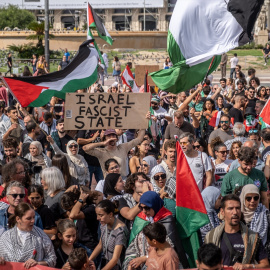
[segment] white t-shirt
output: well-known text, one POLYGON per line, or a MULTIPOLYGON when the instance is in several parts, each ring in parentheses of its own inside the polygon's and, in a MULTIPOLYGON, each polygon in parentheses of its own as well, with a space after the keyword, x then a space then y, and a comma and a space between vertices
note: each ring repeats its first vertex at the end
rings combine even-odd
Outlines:
POLYGON ((214 182, 214 186, 221 190, 222 182, 224 177, 229 171, 228 167, 232 162, 233 160, 226 159, 223 163, 219 164, 216 165, 216 160, 213 160, 213 163, 215 167, 215 174, 214 172, 215 177, 214 182))
POLYGON ((207 172, 208 171, 212 170, 211 160, 210 159, 207 155, 206 153, 198 151, 198 156, 194 158, 189 158, 191 157, 186 156, 187 160, 192 172, 194 177, 196 181, 200 191, 202 191, 203 187, 203 171, 207 172), (203 166, 202 164, 203 161, 203 166))
POLYGON ((166 116, 170 116, 166 110, 160 106, 157 110, 153 110, 154 114, 154 116, 162 115, 166 116))
POLYGON ((100 192, 103 193, 104 188, 105 180, 100 180, 97 184, 95 190, 100 192))
POLYGON ((234 57, 230 59, 231 67, 231 68, 235 68, 239 61, 240 60, 236 57, 234 57))

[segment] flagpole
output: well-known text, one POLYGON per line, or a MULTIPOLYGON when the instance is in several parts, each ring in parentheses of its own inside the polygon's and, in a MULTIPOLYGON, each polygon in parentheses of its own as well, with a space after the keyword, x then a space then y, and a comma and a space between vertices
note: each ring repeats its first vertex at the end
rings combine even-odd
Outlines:
MULTIPOLYGON (((14 94, 9 86, 3 76, 0 76, 1 80, 2 79, 9 91, 12 95, 13 97, 18 103, 21 107, 22 108, 23 108, 21 104, 14 94)), ((47 138, 48 135, 40 126, 33 117, 33 115, 30 115, 27 110, 24 109, 24 111, 26 114, 26 116, 30 116, 30 117, 36 124, 47 138)))
POLYGON ((214 55, 208 69, 203 82, 205 82, 207 78, 213 63, 215 58, 215 55, 214 55))

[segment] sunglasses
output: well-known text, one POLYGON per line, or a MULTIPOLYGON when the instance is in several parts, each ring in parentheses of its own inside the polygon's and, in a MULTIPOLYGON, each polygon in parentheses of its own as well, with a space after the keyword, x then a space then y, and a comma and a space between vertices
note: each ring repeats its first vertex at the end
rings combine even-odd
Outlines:
POLYGON ((153 177, 155 181, 158 181, 160 179, 164 179, 162 180, 166 179, 166 174, 162 174, 160 175, 156 175, 153 177))
POLYGON ((250 132, 251 134, 254 133, 258 133, 258 130, 249 130, 249 134, 250 132))
POLYGON ((181 146, 182 145, 187 145, 189 143, 187 142, 179 142, 181 146))
POLYGON ((270 90, 270 88, 266 88, 266 90, 270 90))
POLYGON ((140 166, 145 167, 149 167, 149 165, 147 164, 143 164, 140 166))
POLYGON ((145 211, 150 211, 151 208, 147 206, 144 206, 144 207, 140 205, 139 204, 139 208, 142 212, 144 208, 145 211))
POLYGON ((253 197, 254 201, 258 201, 259 200, 259 196, 253 196, 255 197, 252 196, 248 196, 245 198, 249 203, 252 199, 253 197))
POLYGON ((227 151, 217 151, 222 154, 227 154, 229 152, 227 151))
POLYGON ((221 124, 228 124, 230 122, 228 121, 220 121, 221 124))
POLYGON ((193 149, 199 149, 201 145, 195 145, 194 144, 193 149))
POLYGON ((15 200, 19 195, 20 199, 21 199, 25 197, 25 194, 7 194, 13 197, 15 200))
POLYGON ((70 145, 69 148, 74 148, 72 147, 77 148, 78 148, 78 145, 70 145))
POLYGON ((174 97, 170 96, 169 99, 176 99, 176 97, 174 97))
POLYGON ((151 102, 151 104, 155 105, 159 105, 155 102, 151 102))

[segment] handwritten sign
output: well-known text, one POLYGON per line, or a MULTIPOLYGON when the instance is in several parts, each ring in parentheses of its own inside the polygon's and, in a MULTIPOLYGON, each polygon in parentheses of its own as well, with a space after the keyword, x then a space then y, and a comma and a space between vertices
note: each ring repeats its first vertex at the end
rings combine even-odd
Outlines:
POLYGON ((144 129, 148 127, 148 120, 145 118, 150 106, 150 93, 119 93, 115 94, 105 93, 66 93, 65 112, 65 130, 87 130, 110 129, 144 129))

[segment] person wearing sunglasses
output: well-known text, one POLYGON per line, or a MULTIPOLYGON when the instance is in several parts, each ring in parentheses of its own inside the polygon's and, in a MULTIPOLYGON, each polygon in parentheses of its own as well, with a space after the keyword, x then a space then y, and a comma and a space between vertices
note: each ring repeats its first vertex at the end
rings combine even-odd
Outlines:
MULTIPOLYGON (((25 195, 25 189, 23 185, 20 182, 16 181, 11 181, 7 186, 5 192, 6 190, 6 195, 7 203, 1 202, 0 203, 0 226, 1 226, 6 230, 10 229, 9 228, 8 220, 10 216, 14 214, 15 208, 17 206, 22 202, 24 201, 25 195)), ((43 227, 40 215, 36 212, 34 225, 35 225, 43 230, 43 227)))
MULTIPOLYGON (((239 151, 238 156, 238 161, 241 167, 232 170, 225 175, 222 182, 221 191, 222 196, 233 193, 236 188, 248 184, 255 184, 259 189, 262 204, 268 209, 269 205, 267 194, 268 187, 267 186, 267 182, 264 174, 262 171, 255 168, 257 159, 255 149, 247 146, 243 146, 239 151)), ((232 167, 233 163, 231 166, 232 167)))
POLYGON ((243 215, 243 220, 248 227, 253 231, 258 233, 261 239, 264 246, 268 246, 270 240, 268 236, 268 231, 270 227, 269 224, 270 221, 269 216, 269 212, 267 208, 260 202, 260 193, 257 187, 253 184, 248 184, 243 187, 240 195, 241 205, 241 211, 243 215))
POLYGON ((213 160, 213 164, 215 169, 214 172, 214 184, 220 191, 222 185, 223 177, 228 173, 232 160, 227 159, 228 153, 227 148, 225 144, 219 141, 214 147, 214 151, 216 159, 213 160))
POLYGON ((175 249, 184 268, 187 268, 188 264, 181 242, 178 238, 176 234, 176 224, 171 212, 164 207, 164 203, 157 193, 152 191, 147 191, 141 196, 140 201, 139 207, 141 211, 137 216, 134 222, 133 227, 131 233, 130 242, 127 248, 124 263, 122 269, 136 269, 145 264, 147 259, 149 250, 149 246, 146 239, 143 234, 143 228, 150 223, 158 222, 164 225, 166 229, 168 237, 173 244, 175 249))
POLYGON ((198 186, 199 190, 202 191, 204 187, 210 186, 212 183, 212 167, 210 159, 206 153, 203 153, 194 149, 193 147, 194 143, 194 138, 193 134, 189 133, 183 133, 180 137, 179 142, 182 149, 186 156, 187 160, 198 186))
POLYGON ((164 195, 164 189, 166 182, 167 178, 165 169, 160 165, 158 165, 154 167, 151 172, 151 182, 153 186, 154 191, 160 195, 164 195))
POLYGON ((82 185, 89 185, 90 177, 89 168, 88 170, 88 165, 85 159, 82 155, 78 154, 79 150, 79 148, 78 144, 75 140, 71 140, 67 143, 67 147, 66 148, 67 154, 62 151, 55 142, 51 136, 47 136, 47 141, 51 144, 52 148, 56 154, 58 154, 65 155, 67 159, 71 176, 72 176, 77 179, 79 184, 82 185))
POLYGON ((176 103, 177 99, 177 96, 175 94, 169 93, 170 94, 166 97, 169 99, 169 110, 168 112, 169 114, 172 118, 173 119, 174 114, 178 109, 178 107, 176 103))

